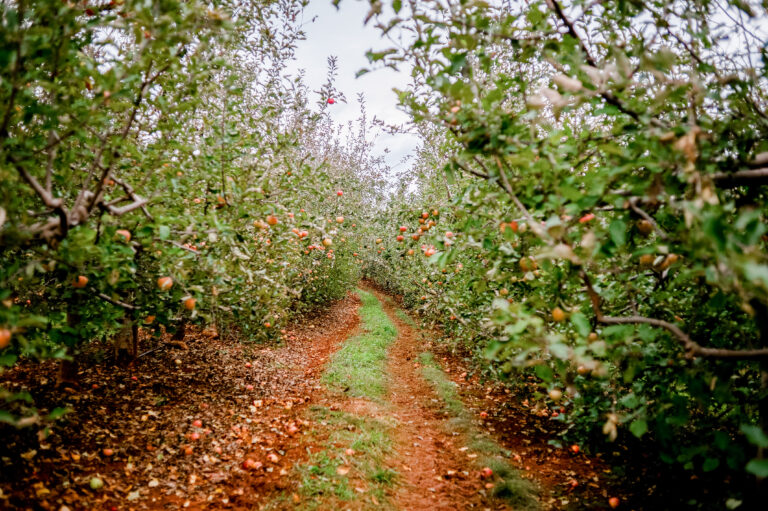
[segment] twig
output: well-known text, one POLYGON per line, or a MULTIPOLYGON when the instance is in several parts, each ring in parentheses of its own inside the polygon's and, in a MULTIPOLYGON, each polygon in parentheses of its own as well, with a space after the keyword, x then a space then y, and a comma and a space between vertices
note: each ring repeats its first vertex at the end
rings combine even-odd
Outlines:
POLYGON ((685 350, 687 358, 701 357, 706 358, 722 358, 746 360, 759 360, 768 359, 768 348, 758 349, 734 350, 703 347, 696 342, 686 333, 675 324, 663 320, 635 315, 636 316, 618 317, 606 316, 602 314, 599 294, 595 291, 587 274, 582 269, 580 273, 592 305, 597 321, 604 324, 647 324, 668 330, 679 342, 685 350))
POLYGON ((666 232, 658 226, 657 222, 651 216, 638 206, 639 198, 637 197, 630 197, 629 202, 630 208, 638 215, 642 218, 650 223, 661 239, 665 240, 669 238, 666 232))
POLYGON ((749 184, 763 185, 768 183, 768 167, 764 168, 750 169, 740 170, 732 173, 724 172, 713 173, 711 177, 718 186, 724 187, 737 186, 749 184))
POLYGON ((110 297, 104 293, 100 292, 96 295, 100 298, 114 305, 122 308, 128 310, 135 310, 138 308, 134 306, 121 301, 110 297))

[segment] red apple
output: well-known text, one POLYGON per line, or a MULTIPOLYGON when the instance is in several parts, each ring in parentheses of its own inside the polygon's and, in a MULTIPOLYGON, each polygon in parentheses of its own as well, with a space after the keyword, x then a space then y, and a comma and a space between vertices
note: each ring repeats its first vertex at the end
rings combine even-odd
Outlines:
POLYGON ((158 288, 163 291, 169 290, 172 286, 173 284, 173 280, 169 277, 162 277, 157 280, 157 282, 158 288))
POLYGON ((0 350, 4 349, 5 348, 10 344, 11 336, 12 335, 10 330, 5 328, 1 328, 3 329, 0 329, 0 350))
POLYGON ((87 285, 88 281, 88 278, 82 275, 81 275, 76 278, 72 285, 75 288, 83 288, 87 285))
POLYGON ((620 500, 616 497, 611 497, 609 500, 609 506, 613 509, 617 508, 620 504, 620 500))

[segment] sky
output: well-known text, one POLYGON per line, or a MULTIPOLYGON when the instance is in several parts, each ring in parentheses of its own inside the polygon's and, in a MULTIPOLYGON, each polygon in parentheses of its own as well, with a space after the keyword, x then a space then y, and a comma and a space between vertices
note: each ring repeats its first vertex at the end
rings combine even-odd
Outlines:
MULTIPOLYGON (((405 88, 409 80, 408 72, 396 72, 390 69, 379 69, 355 78, 358 69, 370 67, 364 52, 370 49, 382 49, 388 47, 388 41, 382 39, 372 22, 364 27, 363 21, 370 5, 367 1, 343 0, 337 10, 330 0, 311 0, 305 11, 303 27, 306 34, 306 40, 300 42, 297 49, 295 66, 306 71, 306 82, 312 90, 319 90, 326 77, 328 56, 337 56, 339 70, 336 86, 345 96, 348 103, 337 102, 329 108, 333 120, 342 124, 355 119, 359 113, 357 94, 361 92, 365 94, 369 118, 377 117, 388 124, 404 124, 409 116, 397 109, 397 95, 392 91, 393 87, 405 88)), ((404 170, 404 165, 400 163, 403 157, 413 152, 417 144, 417 138, 411 135, 390 135, 380 134, 376 141, 375 150, 376 154, 383 154, 386 148, 391 152, 385 157, 389 165, 397 170, 404 170)))

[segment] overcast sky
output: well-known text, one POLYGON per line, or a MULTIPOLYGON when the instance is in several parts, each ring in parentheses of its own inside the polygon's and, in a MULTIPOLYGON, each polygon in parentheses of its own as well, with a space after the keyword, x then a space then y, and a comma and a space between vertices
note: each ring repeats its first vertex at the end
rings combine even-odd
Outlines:
MULTIPOLYGON (((404 124, 408 119, 407 115, 397 109, 397 98, 392 89, 396 87, 403 88, 408 84, 408 73, 398 73, 389 69, 376 70, 355 79, 356 71, 369 66, 364 53, 370 49, 380 49, 388 47, 387 41, 380 38, 379 31, 370 24, 364 27, 363 21, 370 5, 367 1, 343 0, 338 11, 332 4, 331 0, 311 0, 304 14, 304 28, 307 38, 298 45, 296 67, 306 70, 306 81, 311 90, 318 90, 325 80, 327 69, 327 58, 332 55, 338 58, 339 73, 336 86, 345 96, 348 103, 336 103, 329 108, 332 118, 339 123, 345 123, 356 118, 360 111, 355 97, 361 92, 366 95, 368 114, 371 119, 375 116, 389 124, 404 124)), ((377 139, 376 152, 382 154, 386 148, 391 151, 387 158, 389 165, 395 167, 404 156, 411 153, 418 143, 415 137, 404 135, 382 135, 377 139)), ((397 169, 404 169, 401 164, 397 169)))

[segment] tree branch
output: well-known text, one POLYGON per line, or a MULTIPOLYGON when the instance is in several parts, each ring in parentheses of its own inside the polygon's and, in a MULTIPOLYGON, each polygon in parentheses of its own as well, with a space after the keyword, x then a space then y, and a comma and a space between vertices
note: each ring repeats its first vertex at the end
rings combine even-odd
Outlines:
POLYGON ((122 308, 128 310, 135 310, 138 308, 134 306, 121 301, 110 297, 104 293, 100 292, 96 295, 100 298, 114 305, 122 308))
POLYGON ((638 215, 642 218, 650 223, 661 239, 668 240, 668 236, 666 232, 658 226, 657 222, 651 216, 638 206, 639 198, 637 197, 630 197, 629 202, 630 208, 638 215))
POLYGON ((597 321, 604 324, 647 324, 665 329, 671 333, 684 348, 687 358, 701 357, 706 358, 721 358, 745 360, 768 360, 768 348, 760 349, 732 350, 728 349, 707 348, 703 347, 696 342, 686 333, 675 324, 659 319, 640 316, 613 317, 603 315, 600 306, 600 297, 593 287, 591 281, 586 273, 582 269, 580 273, 593 308, 597 321))
POLYGON ((746 169, 733 172, 720 172, 712 174, 711 177, 716 184, 721 187, 732 187, 744 185, 764 185, 768 184, 768 167, 764 168, 746 169))

